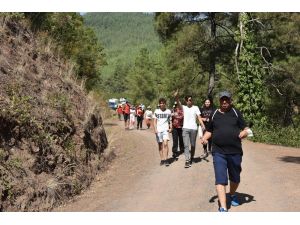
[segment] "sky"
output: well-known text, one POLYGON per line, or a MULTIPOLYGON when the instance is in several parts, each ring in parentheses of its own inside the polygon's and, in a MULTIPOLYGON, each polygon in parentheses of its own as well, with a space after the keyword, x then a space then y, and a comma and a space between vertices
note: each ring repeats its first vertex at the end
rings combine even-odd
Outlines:
POLYGON ((194 11, 211 12, 240 12, 244 11, 249 12, 300 12, 300 1, 294 0, 225 0, 150 0, 86 0, 82 1, 78 0, 19 0, 10 0, 8 1, 1 2, 0 7, 0 11, 4 11, 9 12, 16 11, 20 12, 24 11, 29 12, 52 12, 56 11, 61 12, 164 12, 168 11, 175 12, 190 12, 194 11))

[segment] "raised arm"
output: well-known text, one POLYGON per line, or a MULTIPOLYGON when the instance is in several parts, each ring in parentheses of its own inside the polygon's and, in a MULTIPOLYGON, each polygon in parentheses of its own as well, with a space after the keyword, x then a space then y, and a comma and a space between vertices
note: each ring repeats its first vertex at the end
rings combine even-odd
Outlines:
POLYGON ((174 97, 176 101, 179 108, 182 109, 182 105, 179 99, 178 94, 178 88, 173 94, 174 97))

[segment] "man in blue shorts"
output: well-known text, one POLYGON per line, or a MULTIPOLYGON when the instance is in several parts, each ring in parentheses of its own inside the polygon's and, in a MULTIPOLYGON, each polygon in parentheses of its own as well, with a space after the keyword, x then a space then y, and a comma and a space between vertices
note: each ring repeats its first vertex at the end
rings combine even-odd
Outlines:
POLYGON ((214 111, 209 120, 210 121, 206 127, 207 131, 201 140, 202 144, 207 144, 208 139, 212 138, 212 152, 215 175, 215 179, 216 189, 220 205, 219 212, 227 212, 226 197, 226 187, 228 184, 228 178, 227 174, 228 172, 230 183, 230 188, 229 192, 231 204, 233 206, 238 206, 239 202, 236 193, 235 194, 240 182, 241 165, 243 152, 242 150, 241 139, 248 137, 247 128, 241 112, 231 106, 231 95, 228 91, 224 91, 219 94, 220 108, 214 111))

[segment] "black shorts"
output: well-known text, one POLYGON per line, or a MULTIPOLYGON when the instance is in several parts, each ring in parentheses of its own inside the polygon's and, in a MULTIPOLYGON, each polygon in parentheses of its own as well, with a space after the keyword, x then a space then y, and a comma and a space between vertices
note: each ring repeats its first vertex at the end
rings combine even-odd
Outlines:
POLYGON ((125 121, 129 120, 129 118, 130 114, 125 113, 123 114, 124 116, 124 121, 127 122, 125 121))

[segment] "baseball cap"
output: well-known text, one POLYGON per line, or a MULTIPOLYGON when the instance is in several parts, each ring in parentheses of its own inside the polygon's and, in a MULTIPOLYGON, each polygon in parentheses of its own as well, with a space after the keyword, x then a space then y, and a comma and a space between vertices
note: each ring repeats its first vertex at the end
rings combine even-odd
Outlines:
POLYGON ((219 93, 219 98, 221 99, 223 97, 231 98, 231 93, 227 91, 223 91, 219 93))

